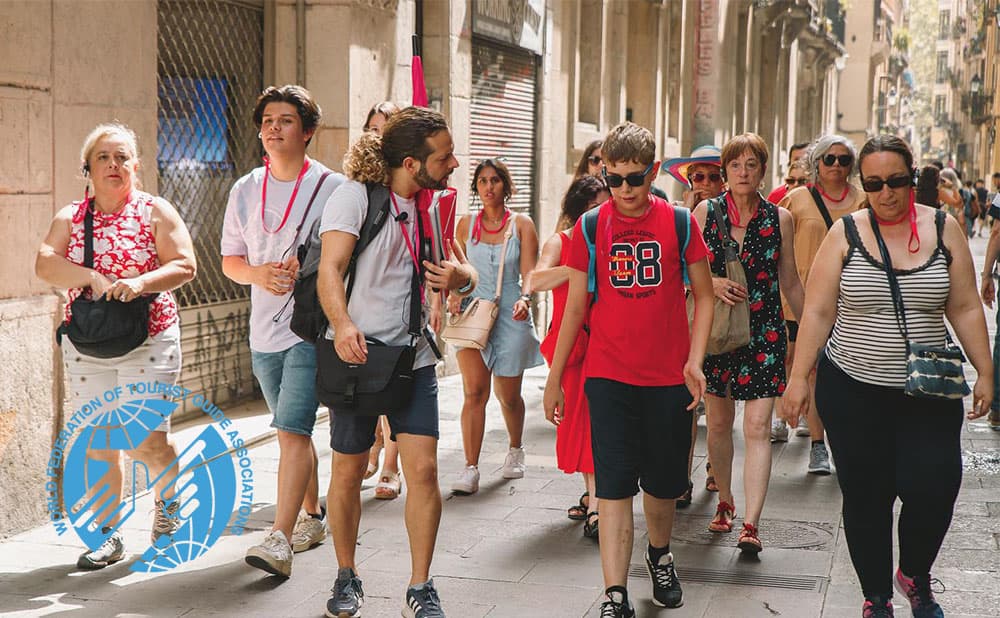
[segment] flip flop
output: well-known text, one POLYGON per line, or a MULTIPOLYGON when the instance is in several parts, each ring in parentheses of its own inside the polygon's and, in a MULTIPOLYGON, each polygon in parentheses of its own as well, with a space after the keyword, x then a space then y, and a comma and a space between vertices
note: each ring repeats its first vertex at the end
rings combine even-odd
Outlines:
POLYGON ((568 518, 575 521, 582 521, 587 519, 587 512, 588 506, 584 501, 586 498, 589 503, 589 492, 584 492, 580 497, 578 504, 570 507, 567 511, 568 518))

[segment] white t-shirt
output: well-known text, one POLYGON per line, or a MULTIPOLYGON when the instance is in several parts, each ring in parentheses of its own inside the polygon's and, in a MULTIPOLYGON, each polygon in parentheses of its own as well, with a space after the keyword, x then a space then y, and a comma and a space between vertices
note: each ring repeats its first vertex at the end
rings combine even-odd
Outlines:
MULTIPOLYGON (((345 179, 341 173, 331 173, 323 183, 296 238, 296 232, 319 178, 328 168, 311 159, 309 167, 304 176, 287 220, 280 230, 274 233, 280 226, 296 183, 280 181, 271 176, 268 181, 266 206, 263 214, 268 232, 262 224, 261 204, 264 167, 257 168, 235 182, 230 192, 224 219, 221 241, 221 256, 245 256, 251 266, 280 261, 296 253, 298 245, 304 242, 313 222, 320 217, 328 198, 345 179)), ((249 342, 251 350, 268 353, 285 351, 302 340, 290 330, 290 320, 294 303, 290 293, 277 297, 254 284, 251 288, 251 306, 249 330, 249 342)))
MULTIPOLYGON (((404 228, 413 243, 416 232, 416 214, 415 200, 394 195, 400 212, 409 213, 402 224, 391 216, 358 259, 355 274, 356 279, 348 305, 348 312, 355 326, 368 338, 373 338, 387 345, 404 345, 410 342, 408 331, 413 261, 404 236, 404 228)), ((367 189, 364 184, 349 180, 342 184, 329 199, 324 210, 319 230, 321 236, 329 231, 347 232, 358 238, 368 209, 367 189)), ((413 369, 434 365, 436 360, 425 337, 419 336, 416 342, 416 356, 413 369)), ((426 323, 427 305, 422 308, 421 330, 426 323)), ((333 331, 331 326, 325 335, 332 340, 333 331)), ((398 212, 390 205, 390 214, 395 216, 398 212)))

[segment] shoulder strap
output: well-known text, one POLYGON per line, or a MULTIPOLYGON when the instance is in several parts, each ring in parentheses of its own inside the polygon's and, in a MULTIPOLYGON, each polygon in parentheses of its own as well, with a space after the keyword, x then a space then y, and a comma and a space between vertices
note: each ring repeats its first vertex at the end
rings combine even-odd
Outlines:
POLYGON ((351 256, 345 276, 348 280, 346 291, 346 299, 349 300, 353 289, 355 280, 354 276, 359 256, 367 247, 382 228, 388 218, 389 212, 389 203, 388 188, 378 183, 366 183, 368 206, 364 222, 359 233, 359 237, 351 256))
POLYGON ((515 215, 508 222, 504 236, 499 261, 496 290, 495 291, 494 302, 498 304, 502 293, 502 287, 504 276, 505 259, 509 243, 513 233, 513 229, 516 224, 515 215))
POLYGON ((588 292, 592 294, 592 305, 597 299, 596 270, 596 240, 599 214, 603 207, 596 207, 584 213, 581 228, 589 252, 588 275, 588 292))
POLYGON ((908 330, 906 320, 905 307, 899 284, 891 262, 891 258, 877 222, 873 210, 869 208, 870 223, 877 242, 889 284, 894 307, 897 324, 904 341, 908 341, 908 330))
POLYGON ((84 235, 84 266, 87 268, 93 268, 94 255, 93 240, 93 213, 89 202, 85 202, 84 235))
POLYGON ((940 210, 935 210, 935 224, 937 235, 937 246, 939 250, 946 258, 946 262, 950 265, 952 260, 952 256, 950 251, 945 244, 943 238, 943 237, 947 214, 940 210))
POLYGON ((725 202, 725 197, 718 197, 708 201, 709 205, 715 218, 719 235, 723 242, 727 244, 730 242, 731 238, 729 231, 729 227, 722 214, 722 206, 725 202))
POLYGON ((678 242, 680 265, 684 283, 688 285, 689 281, 686 265, 685 256, 690 239, 691 213, 685 206, 672 206, 675 232, 678 242))
MULTIPOLYGON (((297 247, 300 233, 321 187, 326 179, 332 172, 328 170, 322 173, 310 197, 305 210, 296 229, 291 246, 293 249, 297 247)), ((313 226, 310 230, 310 237, 313 228, 315 228, 315 221, 313 226)), ((300 270, 302 265, 302 259, 300 256, 300 270)))
POLYGON ((854 217, 849 214, 841 218, 844 222, 845 234, 849 245, 852 249, 857 248, 861 245, 860 237, 854 217))
POLYGON ((832 219, 827 207, 824 202, 821 195, 816 187, 814 186, 809 189, 813 199, 817 206, 817 207, 825 222, 828 230, 832 227, 833 223, 832 219))

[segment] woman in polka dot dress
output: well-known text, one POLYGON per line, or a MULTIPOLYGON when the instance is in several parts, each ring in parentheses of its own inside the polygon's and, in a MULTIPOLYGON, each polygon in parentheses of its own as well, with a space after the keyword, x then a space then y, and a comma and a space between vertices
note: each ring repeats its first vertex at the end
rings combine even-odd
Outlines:
POLYGON ((781 300, 782 291, 797 317, 802 307, 803 289, 795 267, 793 245, 793 222, 789 212, 768 202, 757 192, 766 171, 767 149, 762 139, 753 133, 735 137, 722 148, 722 163, 729 188, 722 196, 701 203, 694 212, 711 253, 711 266, 716 297, 728 304, 749 303, 751 340, 749 345, 725 354, 706 356, 704 369, 708 382, 707 411, 709 457, 719 492, 720 501, 709 529, 715 532, 731 532, 736 513, 732 488, 733 430, 736 400, 745 402, 743 424, 746 453, 743 473, 746 502, 744 522, 738 545, 742 551, 757 554, 762 548, 757 529, 769 481, 771 460, 769 429, 773 400, 784 392, 786 337, 781 300), (736 243, 747 280, 746 288, 726 278, 724 254, 728 243, 736 243), (719 230, 714 211, 720 209, 727 230, 719 230))

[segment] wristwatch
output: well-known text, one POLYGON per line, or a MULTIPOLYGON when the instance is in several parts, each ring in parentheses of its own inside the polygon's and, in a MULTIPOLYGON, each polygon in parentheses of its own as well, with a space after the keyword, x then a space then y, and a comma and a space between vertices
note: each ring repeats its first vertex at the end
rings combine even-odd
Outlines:
POLYGON ((524 301, 528 304, 530 305, 532 301, 532 298, 530 294, 522 294, 519 298, 519 300, 523 300, 524 301))
POLYGON ((473 280, 474 278, 470 275, 467 283, 461 287, 456 290, 459 294, 466 294, 472 291, 474 285, 473 280))

